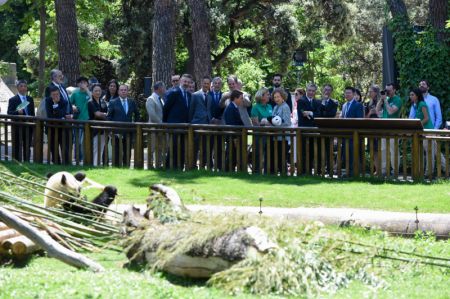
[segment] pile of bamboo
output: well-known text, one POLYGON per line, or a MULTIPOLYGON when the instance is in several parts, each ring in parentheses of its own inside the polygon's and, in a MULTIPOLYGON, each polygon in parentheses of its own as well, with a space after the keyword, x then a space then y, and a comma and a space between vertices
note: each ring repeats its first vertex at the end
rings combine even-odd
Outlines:
POLYGON ((7 258, 12 257, 18 260, 24 259, 36 251, 40 250, 40 247, 28 238, 22 235, 15 230, 10 228, 5 224, 0 222, 0 259, 5 257, 7 258))

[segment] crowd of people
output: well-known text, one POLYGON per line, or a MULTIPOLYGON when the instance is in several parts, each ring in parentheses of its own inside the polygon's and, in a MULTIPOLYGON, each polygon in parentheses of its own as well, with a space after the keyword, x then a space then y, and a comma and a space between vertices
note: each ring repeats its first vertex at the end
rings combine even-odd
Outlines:
MULTIPOLYGON (((149 123, 183 123, 243 126, 315 127, 314 119, 319 117, 332 118, 399 118, 403 102, 397 94, 395 83, 387 84, 383 90, 377 85, 371 86, 367 101, 364 101, 360 91, 350 86, 346 87, 344 94, 345 102, 339 111, 339 102, 331 98, 333 88, 331 84, 326 84, 322 87, 321 96, 317 97, 318 87, 312 83, 308 84, 305 89, 296 88, 293 98, 289 91, 282 86, 283 76, 279 74, 272 75, 272 87, 261 87, 253 97, 244 90, 242 82, 234 75, 226 77, 227 91, 223 90, 223 80, 219 77, 211 78, 203 76, 199 89, 195 89, 194 79, 190 74, 172 75, 170 88, 160 81, 153 83, 153 91, 146 101, 146 109, 149 123)), ((60 70, 51 70, 51 82, 45 90, 45 97, 37 109, 37 116, 50 118, 123 122, 138 122, 142 119, 135 101, 129 97, 129 87, 125 84, 120 84, 115 79, 108 82, 105 92, 99 83, 85 77, 77 78, 77 88, 70 94, 64 86, 64 76, 60 70)), ((429 83, 423 79, 409 94, 411 105, 408 118, 419 119, 425 129, 443 129, 442 115, 439 100, 429 93, 429 83)), ((18 94, 9 100, 8 114, 17 115, 35 115, 33 99, 27 95, 27 82, 20 79, 17 84, 18 94)), ((386 173, 386 143, 390 143, 391 166, 400 161, 399 154, 394 152, 393 139, 381 139, 381 152, 381 169, 376 170, 386 173)), ((104 148, 107 140, 94 131, 94 164, 97 164, 97 148, 104 148)), ((128 145, 126 138, 115 138, 111 145, 117 147, 121 141, 125 153, 128 145)), ((433 142, 432 154, 433 165, 427 166, 427 171, 434 169, 434 157, 437 153, 433 142)), ((177 145, 184 149, 184 137, 180 143, 174 142, 173 152, 177 152, 177 145)), ((173 155, 173 164, 184 163, 184 155, 180 155, 183 161, 177 161, 177 155, 173 155)), ((254 142, 263 144, 263 149, 267 147, 266 141, 255 138, 254 142)), ((234 143, 227 146, 226 158, 233 149, 234 143)), ((375 160, 379 160, 378 146, 375 145, 375 160)), ((195 142, 197 156, 200 151, 199 142, 195 142)), ((153 152, 157 143, 163 141, 154 138, 153 152)), ((314 164, 312 160, 314 156, 310 154, 310 168, 314 164)), ((350 160, 354 156, 350 145, 350 160)), ((280 164, 282 154, 280 149, 278 160, 280 164)), ((289 153, 289 139, 285 154, 289 153)), ((282 142, 280 137, 272 142, 282 142)), ((264 171, 269 167, 264 161, 264 171)), ((219 154, 216 160, 221 165, 219 154)), ((331 167, 327 158, 327 168, 331 167)), ((423 146, 426 150, 428 155, 428 146, 423 146)), ((83 138, 78 138, 78 142, 82 142, 83 138)), ((312 171, 304 168, 304 172, 312 171)), ((311 154, 314 148, 309 148, 311 154)), ((444 164, 446 159, 440 159, 444 164)))

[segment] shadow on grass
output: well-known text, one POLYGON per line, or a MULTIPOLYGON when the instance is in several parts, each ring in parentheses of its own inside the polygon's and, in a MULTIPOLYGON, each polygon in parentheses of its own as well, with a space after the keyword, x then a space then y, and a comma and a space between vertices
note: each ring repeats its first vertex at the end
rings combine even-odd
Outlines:
MULTIPOLYGON (((129 183, 137 187, 148 187, 150 184, 162 182, 168 183, 173 182, 180 185, 195 183, 197 179, 209 178, 213 180, 215 178, 229 178, 248 182, 254 184, 301 185, 332 184, 338 183, 345 184, 356 182, 367 183, 373 185, 380 185, 384 184, 397 185, 429 185, 447 183, 448 181, 444 180, 433 182, 394 181, 376 178, 360 178, 356 179, 352 178, 340 179, 326 178, 310 176, 298 176, 293 177, 269 175, 253 175, 245 173, 224 173, 201 170, 195 170, 187 172, 176 170, 133 170, 141 173, 139 176, 129 178, 129 183)), ((26 163, 22 163, 14 161, 0 161, 0 165, 12 172, 13 174, 18 175, 25 172, 45 178, 46 174, 50 172, 66 171, 70 172, 96 170, 114 170, 118 171, 122 169, 126 172, 134 171, 122 168, 98 168, 85 166, 61 165, 49 165, 26 163)))
MULTIPOLYGON (((186 277, 182 277, 174 275, 169 273, 159 271, 154 274, 166 280, 175 285, 185 287, 193 287, 197 286, 198 287, 205 286, 207 279, 197 279, 186 277)), ((142 264, 133 262, 129 262, 124 265, 125 269, 136 272, 141 273, 145 271, 150 271, 147 265, 142 264)))

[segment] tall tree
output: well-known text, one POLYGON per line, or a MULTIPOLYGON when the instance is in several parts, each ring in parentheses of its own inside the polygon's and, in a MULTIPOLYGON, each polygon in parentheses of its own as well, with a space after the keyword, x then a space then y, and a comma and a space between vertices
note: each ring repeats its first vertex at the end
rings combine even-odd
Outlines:
POLYGON ((177 9, 176 0, 160 0, 158 1, 154 1, 153 33, 152 41, 153 39, 152 67, 153 71, 152 72, 153 82, 162 81, 169 86, 171 77, 175 69, 175 53, 176 23, 177 9))
POLYGON ((58 41, 58 53, 59 59, 58 66, 67 79, 69 85, 75 85, 76 80, 80 73, 79 45, 78 36, 78 29, 76 13, 75 0, 55 0, 56 17, 58 41))
POLYGON ((45 0, 40 0, 38 6, 40 22, 40 30, 39 53, 39 68, 38 72, 39 78, 38 95, 43 95, 44 91, 45 81, 45 61, 46 39, 45 35, 46 33, 46 11, 45 0))
MULTIPOLYGON (((429 21, 432 26, 437 32, 437 39, 441 42, 445 40, 447 34, 446 34, 445 30, 446 22, 448 18, 448 0, 429 0, 429 21)), ((447 42, 450 43, 450 41, 447 42)))
POLYGON ((212 71, 210 45, 210 38, 209 23, 207 11, 207 5, 205 0, 188 0, 188 4, 191 12, 192 33, 192 37, 194 61, 194 77, 199 87, 201 84, 201 79, 205 76, 210 76, 212 71))

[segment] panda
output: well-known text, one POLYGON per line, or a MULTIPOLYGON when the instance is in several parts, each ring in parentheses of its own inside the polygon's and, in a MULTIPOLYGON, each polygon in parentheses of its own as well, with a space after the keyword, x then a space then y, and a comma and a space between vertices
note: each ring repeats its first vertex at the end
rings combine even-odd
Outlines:
POLYGON ((74 175, 64 171, 53 174, 48 174, 47 176, 48 180, 46 184, 44 195, 44 208, 61 207, 63 202, 56 199, 53 197, 59 198, 68 202, 70 198, 67 196, 54 191, 55 190, 77 197, 81 196, 80 195, 82 183, 85 178, 86 177, 84 173, 78 173, 74 175))

